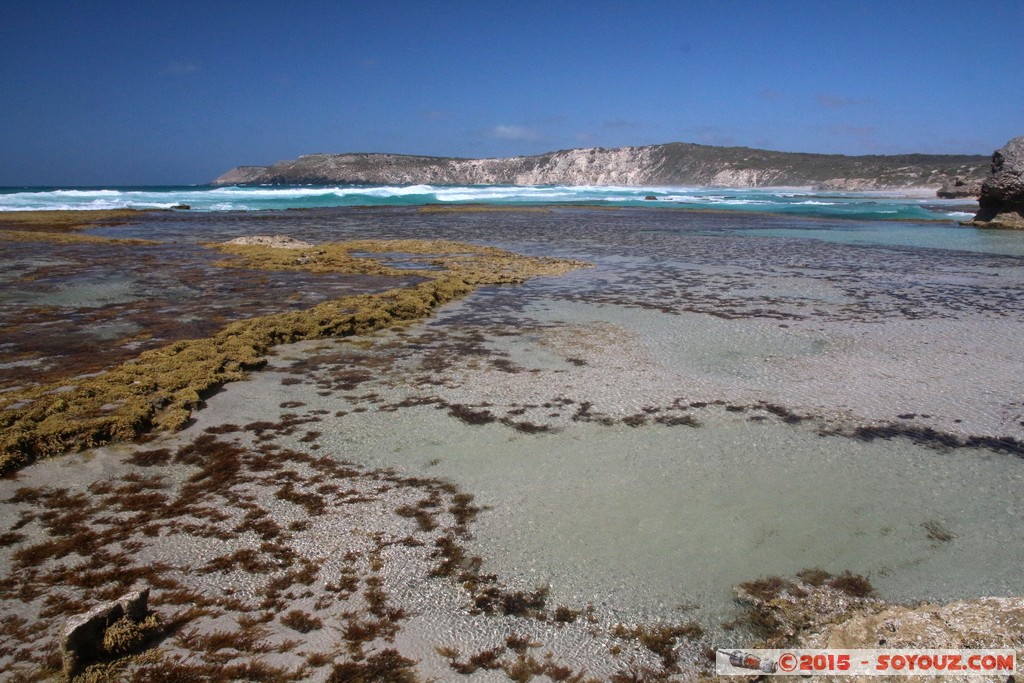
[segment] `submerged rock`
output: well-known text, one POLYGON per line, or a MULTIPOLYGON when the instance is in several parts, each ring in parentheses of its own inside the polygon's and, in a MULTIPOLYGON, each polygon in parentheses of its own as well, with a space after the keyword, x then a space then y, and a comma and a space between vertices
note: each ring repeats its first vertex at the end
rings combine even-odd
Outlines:
POLYGON ((1013 139, 993 153, 990 174, 982 184, 979 200, 979 210, 971 224, 982 227, 998 227, 1024 229, 1024 135, 1013 139))

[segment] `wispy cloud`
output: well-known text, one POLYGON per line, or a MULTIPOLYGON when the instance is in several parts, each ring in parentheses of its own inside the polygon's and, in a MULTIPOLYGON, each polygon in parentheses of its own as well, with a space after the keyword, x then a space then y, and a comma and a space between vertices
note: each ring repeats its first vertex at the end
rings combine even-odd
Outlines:
POLYGON ((820 106, 832 109, 840 109, 853 107, 866 106, 876 104, 876 100, 869 98, 851 98, 827 94, 817 94, 816 99, 820 106))
POLYGON ((633 130, 643 128, 645 124, 643 122, 629 119, 619 118, 605 121, 601 124, 603 128, 614 130, 633 130))
POLYGON ((541 137, 538 131, 524 126, 516 125, 496 125, 490 130, 490 134, 494 137, 507 140, 524 141, 536 141, 541 137))
POLYGON ((187 76, 198 72, 202 69, 199 64, 192 62, 172 62, 165 67, 161 72, 163 75, 176 76, 187 76))

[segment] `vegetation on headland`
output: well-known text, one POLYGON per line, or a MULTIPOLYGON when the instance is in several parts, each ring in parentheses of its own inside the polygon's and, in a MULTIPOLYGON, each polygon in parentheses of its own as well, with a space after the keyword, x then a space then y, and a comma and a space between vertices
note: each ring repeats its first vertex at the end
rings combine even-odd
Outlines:
POLYGON ((521 283, 533 276, 561 274, 586 265, 578 261, 520 256, 500 249, 453 242, 408 240, 390 241, 366 240, 287 250, 255 245, 211 245, 234 258, 219 263, 224 266, 284 270, 421 277, 425 280, 411 287, 323 302, 307 310, 262 316, 232 323, 210 338, 182 340, 154 349, 101 374, 8 391, 0 396, 0 473, 15 470, 41 457, 136 437, 152 429, 173 431, 186 425, 193 410, 201 406, 204 398, 226 383, 246 377, 246 372, 266 364, 264 356, 273 345, 326 337, 361 334, 427 316, 436 307, 466 295, 481 285, 521 283), (422 262, 422 269, 395 269, 365 254, 401 253, 403 261, 422 262))
POLYGON ((743 147, 726 147, 674 142, 640 147, 600 148, 579 148, 518 157, 474 159, 375 153, 339 154, 312 154, 266 166, 238 166, 212 181, 214 185, 313 184, 352 183, 460 185, 489 184, 535 185, 703 185, 735 187, 812 186, 824 189, 867 190, 940 186, 956 179, 980 180, 989 166, 987 156, 906 154, 853 156, 783 152, 743 147))

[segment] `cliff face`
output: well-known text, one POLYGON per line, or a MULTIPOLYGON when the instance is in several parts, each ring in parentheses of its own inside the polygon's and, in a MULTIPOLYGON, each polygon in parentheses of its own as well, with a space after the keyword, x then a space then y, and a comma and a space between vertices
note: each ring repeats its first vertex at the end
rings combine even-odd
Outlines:
POLYGON ((501 158, 468 159, 387 154, 313 154, 263 167, 251 166, 236 167, 213 181, 214 185, 251 184, 325 184, 346 183, 459 185, 492 184, 536 185, 545 184, 576 185, 672 185, 736 187, 807 186, 839 190, 895 189, 913 187, 938 187, 956 177, 982 179, 989 159, 982 156, 944 155, 845 156, 777 152, 738 147, 716 147, 683 143, 639 147, 571 149, 532 156, 501 158))
POLYGON ((986 227, 999 227, 1024 229, 1024 136, 1013 139, 993 153, 990 173, 981 186, 979 201, 979 211, 972 222, 976 225, 986 227))

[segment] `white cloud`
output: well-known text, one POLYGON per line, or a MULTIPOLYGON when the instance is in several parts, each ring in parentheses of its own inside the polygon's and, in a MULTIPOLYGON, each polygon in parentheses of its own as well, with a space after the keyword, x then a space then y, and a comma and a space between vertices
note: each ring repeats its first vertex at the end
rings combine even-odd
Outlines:
POLYGON ((490 130, 490 134, 494 137, 508 140, 525 141, 535 141, 540 138, 540 134, 535 130, 523 126, 515 125, 497 125, 490 130))

